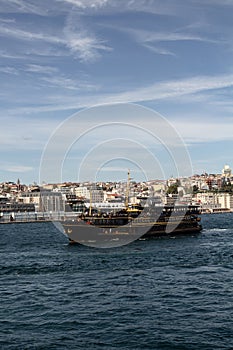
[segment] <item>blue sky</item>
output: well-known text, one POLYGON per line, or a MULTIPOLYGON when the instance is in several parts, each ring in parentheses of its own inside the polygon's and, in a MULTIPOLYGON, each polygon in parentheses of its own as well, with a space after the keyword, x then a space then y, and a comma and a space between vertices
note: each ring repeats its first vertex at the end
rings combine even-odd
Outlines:
MULTIPOLYGON (((16 181, 19 177, 24 183, 38 182, 41 157, 51 134, 74 113, 96 105, 111 103, 135 103, 156 111, 168 120, 183 140, 189 152, 194 173, 209 172, 220 172, 226 163, 233 167, 232 149, 233 145, 233 102, 232 98, 233 84, 233 24, 232 20, 233 8, 232 0, 69 0, 38 1, 34 0, 0 0, 0 70, 1 88, 0 92, 1 146, 0 181, 16 181)), ((77 180, 76 171, 80 159, 70 164, 65 170, 64 180, 77 180)), ((86 154, 93 146, 93 133, 85 140, 86 154)), ((113 163, 108 172, 108 178, 115 178, 117 164, 113 163)), ((174 172, 167 165, 159 164, 163 168, 168 168, 163 176, 170 176, 174 172)), ((130 159, 133 150, 129 147, 124 157, 130 159)), ((90 169, 89 175, 97 169, 90 169)), ((108 133, 113 139, 113 131, 108 133)), ((52 181, 52 177, 43 180, 52 181)), ((97 121, 100 116, 96 113, 97 121)))

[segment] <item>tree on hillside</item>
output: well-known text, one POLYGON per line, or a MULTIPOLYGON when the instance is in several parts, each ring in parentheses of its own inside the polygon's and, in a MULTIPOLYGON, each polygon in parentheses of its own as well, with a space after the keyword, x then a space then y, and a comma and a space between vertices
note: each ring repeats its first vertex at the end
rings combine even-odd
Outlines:
POLYGON ((178 183, 173 183, 175 184, 172 184, 168 187, 167 192, 167 194, 178 194, 178 183))

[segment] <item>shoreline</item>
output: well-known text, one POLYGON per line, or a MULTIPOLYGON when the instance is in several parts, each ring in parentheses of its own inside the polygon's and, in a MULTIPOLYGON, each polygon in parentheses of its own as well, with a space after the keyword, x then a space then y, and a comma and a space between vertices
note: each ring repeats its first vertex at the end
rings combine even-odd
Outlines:
POLYGON ((35 223, 46 223, 56 221, 58 220, 47 219, 49 220, 45 219, 47 220, 34 220, 16 221, 18 220, 10 221, 4 221, 0 222, 0 224, 6 225, 7 224, 20 224, 35 223))
MULTIPOLYGON (((63 220, 54 219, 48 218, 50 219, 44 219, 20 220, 12 220, 0 221, 0 225, 3 224, 3 225, 10 224, 22 224, 37 223, 41 223, 58 222, 62 222, 63 220)), ((220 214, 233 213, 233 211, 229 209, 225 210, 213 210, 213 211, 209 209, 203 212, 203 210, 200 214, 201 216, 203 215, 220 214)))
POLYGON ((206 214, 222 214, 229 213, 233 213, 233 210, 229 209, 215 209, 217 210, 213 209, 205 209, 207 210, 202 211, 204 210, 201 210, 201 215, 206 214))

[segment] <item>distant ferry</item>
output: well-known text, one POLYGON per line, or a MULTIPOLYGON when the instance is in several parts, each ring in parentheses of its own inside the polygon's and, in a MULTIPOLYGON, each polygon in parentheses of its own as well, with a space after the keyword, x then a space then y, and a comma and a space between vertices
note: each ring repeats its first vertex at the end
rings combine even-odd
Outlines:
MULTIPOLYGON (((102 211, 92 207, 91 198, 89 209, 83 207, 83 213, 77 215, 77 219, 66 220, 62 223, 66 235, 72 243, 81 243, 101 247, 107 247, 126 244, 135 240, 161 236, 166 235, 171 235, 197 233, 201 231, 202 227, 200 223, 200 209, 198 205, 175 205, 174 201, 169 205, 158 204, 156 198, 146 201, 144 205, 138 204, 129 204, 130 181, 130 171, 128 171, 128 180, 127 182, 125 208, 117 211, 113 210, 109 212, 102 211)), ((74 207, 71 200, 69 204, 72 211, 74 207)))
POLYGON ((62 224, 66 234, 71 242, 86 243, 91 242, 95 242, 100 245, 111 240, 118 240, 124 244, 137 239, 144 239, 153 237, 195 233, 199 233, 202 229, 200 222, 200 207, 197 205, 156 205, 148 207, 143 207, 139 205, 135 205, 113 213, 104 213, 90 208, 88 212, 78 215, 76 219, 65 220, 62 224))

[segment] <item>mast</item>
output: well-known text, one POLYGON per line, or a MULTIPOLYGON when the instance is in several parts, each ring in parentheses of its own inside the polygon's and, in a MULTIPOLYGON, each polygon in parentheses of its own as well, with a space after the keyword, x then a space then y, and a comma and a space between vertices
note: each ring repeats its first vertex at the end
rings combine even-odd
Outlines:
POLYGON ((127 181, 126 194, 125 203, 126 209, 128 209, 129 203, 129 199, 130 183, 130 169, 128 169, 128 176, 127 181))
POLYGON ((90 188, 90 201, 89 212, 89 216, 91 216, 92 210, 92 192, 90 188))

